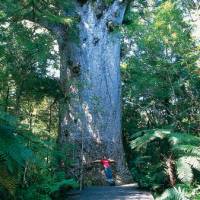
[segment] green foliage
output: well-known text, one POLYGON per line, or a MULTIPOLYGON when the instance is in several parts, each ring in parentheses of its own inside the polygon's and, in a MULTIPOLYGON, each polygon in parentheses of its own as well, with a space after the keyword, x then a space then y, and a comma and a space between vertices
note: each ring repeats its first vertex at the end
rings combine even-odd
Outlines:
POLYGON ((74 11, 73 10, 74 6, 73 7, 73 2, 69 0, 64 1, 58 0, 53 0, 46 2, 47 1, 37 0, 38 1, 33 0, 29 0, 14 2, 16 1, 10 0, 12 1, 4 1, 6 2, 1 1, 1 7, 3 8, 3 12, 2 17, 4 20, 13 21, 18 21, 24 19, 29 19, 32 21, 38 22, 45 21, 45 23, 60 24, 66 25, 70 27, 73 22, 73 17, 69 14, 74 11), (67 11, 68 12, 70 13, 66 16, 67 11))
POLYGON ((50 199, 50 195, 60 190, 61 187, 65 187, 66 190, 77 187, 77 183, 72 179, 67 179, 65 175, 55 171, 56 166, 54 160, 56 159, 54 156, 57 151, 55 147, 55 142, 51 143, 43 139, 38 136, 33 135, 24 125, 20 124, 18 120, 14 117, 6 113, 1 111, 0 114, 0 144, 1 148, 0 153, 0 185, 10 193, 13 197, 17 195, 18 199, 50 199), (19 187, 20 184, 23 187, 19 187), (45 160, 48 158, 48 161, 45 160))
POLYGON ((61 188, 65 188, 65 192, 71 188, 77 188, 78 186, 76 182, 72 179, 64 179, 60 181, 56 181, 56 179, 49 176, 47 176, 44 182, 39 183, 32 185, 26 189, 22 190, 18 195, 19 197, 17 198, 28 200, 28 199, 32 200, 39 199, 51 199, 51 197, 54 193, 59 191, 61 188))
POLYGON ((62 185, 69 185, 73 187, 74 183, 64 177, 61 181, 56 181, 55 174, 55 168, 58 166, 55 155, 56 149, 56 143, 55 138, 58 127, 57 100, 63 97, 56 79, 48 75, 49 62, 52 68, 58 68, 57 53, 52 50, 54 46, 53 37, 46 31, 40 32, 36 32, 41 28, 36 25, 29 27, 25 22, 9 23, 7 28, 0 26, 1 31, 0 38, 0 50, 1 68, 3 69, 0 74, 2 78, 0 87, 1 109, 18 115, 19 119, 5 112, 0 112, 0 119, 1 123, 0 130, 0 141, 1 151, 0 149, 2 164, 0 178, 1 185, 4 189, 3 195, 7 192, 11 195, 11 199, 15 196, 19 199, 49 199, 51 194, 62 185))
POLYGON ((192 27, 185 22, 184 18, 187 1, 174 1, 168 0, 166 1, 155 1, 147 2, 147 5, 135 4, 137 8, 132 7, 127 11, 122 32, 125 38, 122 51, 122 62, 121 66, 122 76, 123 102, 123 131, 126 145, 131 148, 127 148, 127 155, 134 180, 138 182, 141 187, 149 188, 159 194, 169 188, 163 195, 162 199, 184 199, 184 190, 171 187, 181 182, 187 184, 190 190, 188 190, 185 198, 189 198, 192 193, 192 187, 196 187, 199 183, 199 144, 200 140, 199 135, 199 85, 200 82, 198 69, 199 49, 198 44, 191 36, 192 27))
POLYGON ((177 174, 179 178, 182 182, 187 182, 185 183, 189 182, 188 183, 192 182, 193 178, 193 174, 191 166, 189 163, 185 162, 184 158, 179 158, 181 159, 178 159, 176 163, 177 169, 177 174))
POLYGON ((199 79, 197 63, 196 62, 199 57, 198 48, 195 44, 190 35, 191 28, 183 21, 183 17, 181 12, 176 5, 170 1, 165 1, 165 3, 161 4, 152 11, 147 10, 144 16, 140 15, 139 11, 129 12, 128 15, 129 24, 125 26, 124 31, 125 37, 129 38, 130 42, 134 43, 133 47, 128 46, 123 49, 125 55, 126 51, 132 50, 132 56, 125 57, 122 64, 123 92, 123 106, 124 116, 128 116, 124 121, 124 131, 131 128, 131 132, 136 132, 141 129, 150 128, 161 128, 170 126, 181 131, 183 131, 187 129, 198 132, 198 123, 199 119, 197 111, 199 96, 199 92, 194 88, 199 88, 199 79))
MULTIPOLYGON (((175 161, 175 167, 177 171, 177 176, 180 181, 185 183, 190 182, 188 183, 192 182, 193 178, 193 169, 200 171, 200 158, 199 153, 188 156, 188 151, 195 152, 194 149, 195 150, 200 147, 199 146, 200 138, 189 134, 180 133, 176 133, 169 130, 148 130, 150 131, 145 131, 137 133, 137 138, 132 141, 131 143, 131 147, 132 149, 136 149, 139 151, 144 148, 143 152, 147 153, 148 147, 148 143, 155 152, 157 147, 159 146, 155 147, 151 144, 155 144, 154 141, 157 141, 160 146, 160 148, 164 148, 164 147, 160 145, 164 145, 165 144, 160 142, 162 141, 166 141, 167 147, 166 151, 161 152, 160 150, 160 156, 164 157, 162 158, 169 157, 171 154, 175 161), (184 145, 185 149, 185 151, 182 151, 184 145), (191 142, 194 145, 189 145, 191 142), (189 146, 189 149, 185 148, 188 147, 189 146), (175 146, 176 148, 173 147, 175 146), (181 149, 178 148, 180 147, 181 149)), ((164 168, 157 169, 157 165, 154 164, 153 169, 155 169, 155 171, 148 167, 149 172, 150 174, 150 172, 155 175, 150 178, 154 183, 154 177, 157 172, 164 170, 164 168)), ((141 164, 143 160, 144 163, 151 163, 154 161, 150 159, 145 160, 146 156, 141 156, 143 157, 139 157, 141 164)), ((160 167, 159 162, 158 165, 160 167)))
MULTIPOLYGON (((200 138, 196 136, 191 135, 187 133, 181 133, 173 132, 169 130, 161 129, 157 129, 159 130, 148 130, 136 133, 138 137, 131 142, 131 146, 133 149, 136 148, 141 148, 146 146, 146 144, 156 139, 159 139, 164 140, 166 137, 172 145, 176 145, 176 148, 173 150, 179 151, 178 147, 180 147, 182 150, 182 145, 186 145, 191 143, 197 146, 193 146, 194 148, 198 148, 199 142, 200 142, 200 138)), ((191 150, 192 147, 190 144, 189 149, 191 150)))
POLYGON ((17 120, 13 117, 8 114, 1 111, 0 114, 0 144, 1 148, 0 151, 1 159, 0 166, 1 170, 0 175, 0 184, 4 187, 12 194, 15 192, 17 185, 19 182, 18 178, 18 174, 22 173, 24 166, 25 168, 25 163, 31 160, 33 155, 32 156, 32 151, 28 148, 26 146, 26 140, 23 136, 21 131, 20 130, 17 125, 17 120))
POLYGON ((199 197, 200 193, 199 186, 195 187, 193 186, 195 185, 185 184, 177 184, 177 186, 172 188, 168 189, 164 192, 160 196, 156 198, 156 200, 167 199, 176 199, 185 200, 187 199, 198 200, 200 196, 199 197))
POLYGON ((184 190, 182 190, 179 186, 178 188, 174 187, 175 188, 168 189, 158 198, 155 199, 158 200, 189 200, 186 196, 186 194, 184 190))
MULTIPOLYGON (((53 77, 49 75, 49 69, 58 69, 59 65, 59 58, 55 49, 55 38, 45 29, 41 27, 40 20, 47 23, 65 25, 63 26, 73 27, 72 17, 68 16, 64 16, 62 12, 58 12, 57 1, 53 1, 49 2, 48 6, 42 1, 21 1, 17 2, 11 1, 0 1, 2 12, 0 18, 1 22, 0 29, 0 66, 1 70, 0 75, 1 82, 0 83, 0 142, 0 194, 4 200, 17 198, 22 200, 31 199, 50 199, 54 193, 60 193, 60 189, 65 186, 65 191, 78 186, 77 184, 69 175, 60 177, 59 161, 61 157, 67 167, 72 161, 66 158, 66 154, 57 149, 56 138, 58 127, 58 106, 57 101, 63 97, 58 81, 53 77), (21 20, 24 18, 40 23, 32 23, 27 20, 21 20)), ((69 8, 67 2, 59 1, 65 11, 69 8)))

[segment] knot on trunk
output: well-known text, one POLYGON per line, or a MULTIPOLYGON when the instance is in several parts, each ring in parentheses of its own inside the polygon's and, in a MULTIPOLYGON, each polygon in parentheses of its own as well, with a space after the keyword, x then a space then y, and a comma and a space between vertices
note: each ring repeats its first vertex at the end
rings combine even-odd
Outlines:
POLYGON ((73 64, 71 69, 72 75, 73 77, 77 77, 80 76, 81 72, 81 67, 80 63, 78 63, 74 65, 73 64))
POLYGON ((114 23, 112 21, 108 21, 107 24, 106 24, 109 32, 113 32, 115 27, 114 23))
POLYGON ((100 39, 97 37, 96 36, 93 40, 93 44, 96 46, 100 39))
POLYGON ((80 63, 74 63, 72 60, 68 59, 67 61, 67 65, 68 65, 71 72, 72 77, 75 77, 80 76, 81 71, 81 67, 80 63))

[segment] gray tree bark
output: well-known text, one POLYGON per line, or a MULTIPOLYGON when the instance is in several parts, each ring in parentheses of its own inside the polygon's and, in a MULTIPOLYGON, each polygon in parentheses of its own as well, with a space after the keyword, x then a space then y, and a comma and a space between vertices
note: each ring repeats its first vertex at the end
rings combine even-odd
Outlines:
MULTIPOLYGON (((120 56, 120 34, 114 29, 122 23, 126 5, 121 0, 116 0, 109 6, 104 6, 102 1, 91 2, 89 1, 81 5, 80 3, 76 5, 76 10, 80 16, 80 22, 78 25, 79 33, 79 42, 73 41, 67 39, 67 30, 63 28, 59 28, 59 34, 58 41, 61 58, 61 85, 66 98, 61 102, 60 113, 60 123, 59 144, 65 144, 69 142, 76 145, 76 154, 72 157, 79 162, 78 166, 83 167, 89 162, 93 160, 100 159, 104 154, 115 160, 114 173, 118 182, 129 182, 130 176, 124 158, 124 152, 122 143, 121 124, 121 105, 120 56)), ((82 169, 84 182, 91 180, 95 183, 103 183, 101 171, 96 165, 86 170, 82 169)), ((75 166, 74 171, 75 175, 80 175, 80 168, 75 166)))

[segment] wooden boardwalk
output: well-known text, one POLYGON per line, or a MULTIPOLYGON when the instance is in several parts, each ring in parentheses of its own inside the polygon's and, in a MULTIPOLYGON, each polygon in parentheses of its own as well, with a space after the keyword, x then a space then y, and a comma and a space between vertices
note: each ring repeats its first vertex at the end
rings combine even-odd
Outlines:
POLYGON ((132 200, 152 200, 154 199, 150 192, 143 191, 139 190, 135 184, 128 184, 130 185, 116 186, 107 186, 91 187, 84 189, 81 193, 69 198, 71 200, 132 200))

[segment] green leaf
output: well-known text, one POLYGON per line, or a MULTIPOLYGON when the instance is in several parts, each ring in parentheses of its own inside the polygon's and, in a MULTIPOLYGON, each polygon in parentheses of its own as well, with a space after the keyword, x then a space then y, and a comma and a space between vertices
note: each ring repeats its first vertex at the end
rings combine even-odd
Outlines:
POLYGON ((165 190, 161 196, 155 199, 158 200, 189 200, 186 195, 185 191, 179 187, 178 188, 174 187, 175 188, 172 188, 165 190))

